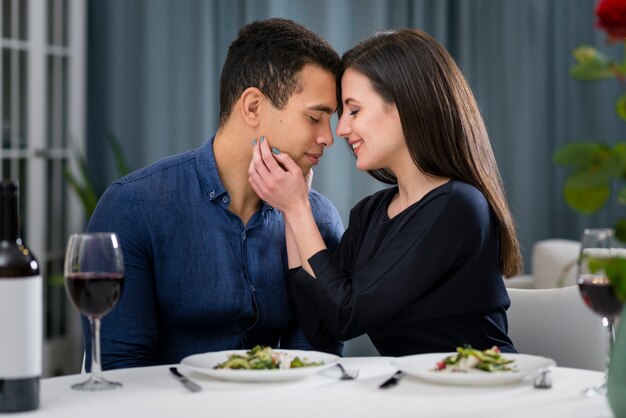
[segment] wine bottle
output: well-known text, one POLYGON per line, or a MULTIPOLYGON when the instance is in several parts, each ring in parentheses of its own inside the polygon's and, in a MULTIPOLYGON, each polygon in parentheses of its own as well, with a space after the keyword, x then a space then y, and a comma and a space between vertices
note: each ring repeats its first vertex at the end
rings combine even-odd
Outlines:
POLYGON ((42 281, 39 265, 33 254, 24 244, 20 238, 18 208, 18 186, 16 182, 4 179, 0 184, 0 413, 26 411, 39 408, 39 383, 42 367, 42 340, 43 336, 42 299, 42 281))

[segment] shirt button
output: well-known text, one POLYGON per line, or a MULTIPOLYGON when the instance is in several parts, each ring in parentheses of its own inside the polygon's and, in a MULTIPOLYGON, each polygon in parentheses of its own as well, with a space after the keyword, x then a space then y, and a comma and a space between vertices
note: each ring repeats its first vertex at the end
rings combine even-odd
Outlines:
POLYGON ((210 198, 214 198, 215 196, 215 192, 213 189, 209 194, 210 198))
POLYGON ((222 200, 223 200, 224 203, 228 203, 228 199, 229 201, 228 197, 224 196, 222 200))
POLYGON ((244 231, 242 234, 242 240, 245 240, 246 238, 246 234, 244 231))

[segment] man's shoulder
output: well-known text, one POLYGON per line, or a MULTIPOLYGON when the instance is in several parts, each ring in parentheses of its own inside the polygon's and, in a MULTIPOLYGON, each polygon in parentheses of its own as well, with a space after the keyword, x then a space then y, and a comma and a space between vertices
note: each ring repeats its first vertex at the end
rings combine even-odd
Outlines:
POLYGON ((124 185, 144 182, 159 181, 160 177, 165 174, 169 174, 172 170, 186 170, 193 166, 197 153, 197 149, 194 149, 178 154, 166 157, 160 160, 139 169, 119 179, 115 180, 113 184, 124 185))
POLYGON ((343 231, 344 228, 342 219, 336 207, 327 197, 312 188, 309 194, 309 198, 313 214, 316 221, 320 227, 329 229, 335 231, 343 231))
POLYGON ((327 197, 316 190, 311 188, 309 195, 309 199, 311 204, 311 208, 314 214, 321 214, 338 213, 338 212, 334 204, 327 197))

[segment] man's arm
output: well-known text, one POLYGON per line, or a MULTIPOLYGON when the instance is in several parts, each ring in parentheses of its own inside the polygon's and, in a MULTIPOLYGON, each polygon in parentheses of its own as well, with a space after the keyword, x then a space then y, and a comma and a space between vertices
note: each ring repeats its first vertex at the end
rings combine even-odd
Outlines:
MULTIPOLYGON (((122 295, 118 304, 109 314, 103 317, 101 331, 101 357, 103 370, 151 365, 155 362, 157 335, 156 297, 152 265, 152 256, 149 243, 148 230, 142 204, 133 194, 128 184, 113 183, 107 190, 100 200, 87 228, 87 232, 115 232, 120 240, 124 258, 125 269, 122 295)), ((91 349, 89 323, 83 318, 85 341, 85 360, 86 370, 90 371, 91 361, 91 349)))

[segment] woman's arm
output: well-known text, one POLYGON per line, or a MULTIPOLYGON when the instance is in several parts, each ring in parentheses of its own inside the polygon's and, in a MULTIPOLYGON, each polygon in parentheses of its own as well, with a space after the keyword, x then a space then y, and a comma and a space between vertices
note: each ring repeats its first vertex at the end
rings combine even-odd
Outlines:
POLYGON ((455 199, 455 203, 450 202, 447 195, 440 195, 437 199, 431 201, 390 237, 382 242, 375 251, 365 257, 346 253, 346 242, 358 242, 364 238, 357 228, 353 228, 353 218, 364 225, 375 223, 366 211, 352 211, 349 224, 338 252, 333 256, 327 251, 321 251, 308 260, 314 271, 318 273, 317 280, 311 280, 302 269, 291 276, 290 293, 297 309, 308 304, 314 306, 332 335, 339 340, 349 339, 376 328, 395 318, 409 314, 415 320, 493 309, 502 280, 498 265, 497 228, 486 203, 480 208, 465 199, 455 199), (337 261, 343 256, 346 262, 337 261))
POLYGON ((318 252, 324 250, 326 246, 313 216, 308 195, 309 190, 302 171, 288 155, 281 153, 277 150, 273 153, 270 149, 267 141, 259 141, 253 148, 253 157, 249 169, 249 182, 259 197, 282 212, 286 223, 286 235, 288 252, 291 244, 291 251, 288 256, 290 267, 301 262, 302 267, 314 278, 315 275, 307 260, 318 252))
POLYGON ((285 229, 286 245, 288 257, 288 268, 290 269, 297 268, 302 266, 302 262, 297 249, 297 245, 292 231, 289 225, 285 221, 285 229))

